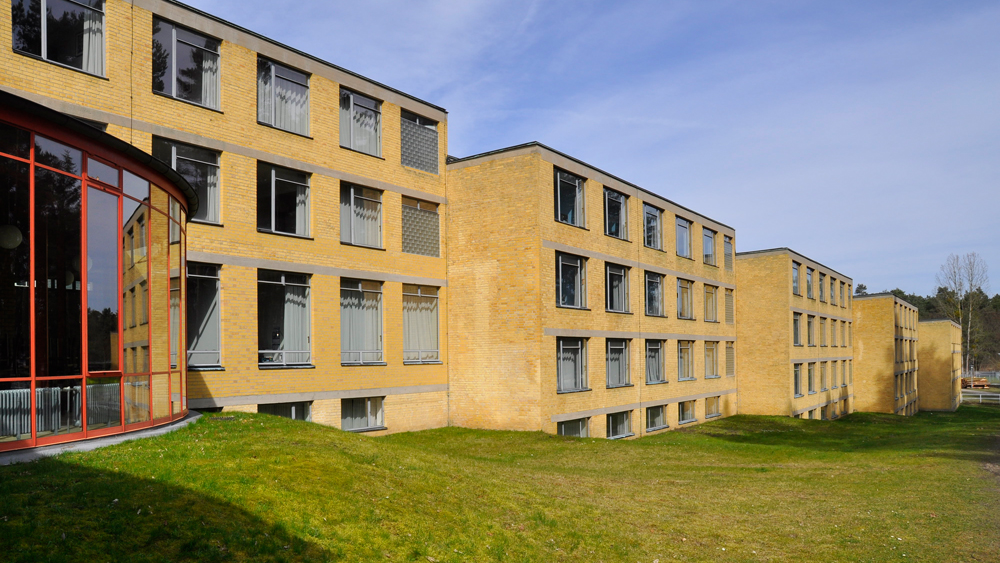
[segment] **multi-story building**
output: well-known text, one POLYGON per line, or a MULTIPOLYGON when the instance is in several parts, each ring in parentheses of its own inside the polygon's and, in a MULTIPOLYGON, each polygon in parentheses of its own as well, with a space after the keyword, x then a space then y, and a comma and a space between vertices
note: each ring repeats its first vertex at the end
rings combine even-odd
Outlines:
POLYGON ((737 299, 738 336, 741 347, 739 389, 740 414, 779 415, 813 419, 832 419, 855 411, 854 350, 852 343, 852 279, 788 248, 737 253, 737 284, 740 290, 737 299))
POLYGON ((918 321, 919 343, 917 349, 917 357, 919 365, 920 410, 953 411, 957 409, 961 401, 962 335, 960 325, 948 319, 918 321))
POLYGON ((452 297, 449 325, 451 419, 454 424, 471 427, 534 430, 570 435, 614 438, 645 434, 736 413, 736 343, 734 229, 541 144, 531 143, 449 161, 448 281, 452 297))
POLYGON ((917 345, 918 337, 918 308, 890 293, 854 296, 854 341, 857 377, 856 384, 857 410, 863 411, 907 415, 915 414, 919 410, 917 345))
POLYGON ((447 315, 446 253, 440 235, 446 213, 445 176, 447 113, 441 108, 171 0, 67 2, 52 0, 3 0, 0 24, 0 48, 0 89, 85 121, 169 164, 194 187, 199 203, 179 239, 189 261, 173 265, 170 296, 175 320, 188 318, 177 339, 189 348, 170 357, 175 370, 186 375, 191 408, 226 408, 281 413, 354 430, 409 430, 447 425, 447 350, 443 345, 447 315))

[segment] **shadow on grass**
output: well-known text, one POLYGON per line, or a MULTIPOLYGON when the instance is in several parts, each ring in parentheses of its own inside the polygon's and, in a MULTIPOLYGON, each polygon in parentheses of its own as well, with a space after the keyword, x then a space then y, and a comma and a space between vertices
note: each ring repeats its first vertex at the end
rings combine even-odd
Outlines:
POLYGON ((319 546, 296 537, 280 526, 272 525, 229 503, 183 488, 112 471, 101 471, 52 458, 31 463, 0 467, 0 559, 6 562, 35 561, 292 561, 324 561, 335 558, 319 546))

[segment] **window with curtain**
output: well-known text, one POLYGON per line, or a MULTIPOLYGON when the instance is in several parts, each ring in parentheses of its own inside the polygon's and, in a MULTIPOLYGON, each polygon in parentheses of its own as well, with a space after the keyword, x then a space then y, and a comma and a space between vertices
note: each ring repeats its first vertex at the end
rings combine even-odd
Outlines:
POLYGON ((734 265, 733 260, 734 256, 733 247, 733 238, 727 235, 724 235, 724 257, 725 269, 731 271, 734 269, 734 265))
POLYGON ((649 248, 662 249, 662 231, 661 227, 662 215, 662 210, 647 204, 643 204, 644 228, 644 245, 649 248))
POLYGON ((705 344, 705 378, 715 378, 720 377, 718 370, 718 342, 706 341, 705 344))
POLYGON ((12 0, 12 46, 15 51, 32 55, 98 76, 105 76, 104 0, 12 0))
POLYGON ((826 318, 821 317, 819 320, 819 326, 820 346, 824 347, 827 346, 827 322, 826 318))
POLYGON ((819 300, 824 303, 826 300, 825 288, 826 274, 820 272, 819 277, 819 300))
POLYGON ((650 316, 664 316, 663 289, 663 276, 659 274, 650 272, 645 272, 646 290, 646 314, 650 316))
POLYGON ((831 323, 830 330, 830 345, 834 347, 838 347, 837 334, 837 329, 838 321, 835 319, 831 319, 830 322, 831 323))
POLYGON ((584 228, 584 193, 585 179, 561 170, 555 170, 555 181, 556 221, 584 228))
POLYGON ((583 308, 587 307, 586 298, 586 259, 582 257, 557 253, 556 258, 557 262, 556 274, 557 278, 556 282, 557 304, 564 307, 583 308))
POLYGON ((261 162, 257 163, 257 226, 259 231, 302 236, 309 236, 310 205, 309 188, 309 174, 261 162))
POLYGON ((403 284, 403 301, 404 363, 440 362, 438 323, 439 321, 438 296, 439 288, 435 287, 403 284))
POLYGON ((735 376, 735 343, 730 341, 726 342, 726 376, 735 376))
POLYGON ((665 378, 663 352, 664 341, 660 340, 646 340, 646 384, 665 383, 665 378))
POLYGON ((721 396, 715 396, 713 397, 708 397, 705 399, 706 403, 706 418, 710 417, 721 416, 721 396))
POLYGON ((258 84, 257 97, 257 121, 283 130, 308 136, 310 121, 309 75, 258 56, 257 79, 258 84))
POLYGON ((607 388, 627 386, 630 385, 629 368, 629 351, 628 340, 622 339, 607 339, 606 344, 607 348, 606 355, 607 388))
POLYGON ((801 335, 801 319, 802 315, 799 313, 793 313, 792 335, 793 337, 793 345, 798 346, 802 346, 801 335))
POLYGON ((220 156, 218 152, 153 136, 152 153, 154 157, 168 164, 189 182, 199 197, 199 207, 192 219, 211 223, 220 223, 220 156))
POLYGON ((365 431, 385 429, 383 410, 384 397, 342 399, 341 428, 346 431, 365 431))
POLYGON ((814 298, 813 281, 813 275, 814 271, 812 268, 806 267, 806 296, 811 299, 814 298))
POLYGON ((829 296, 831 305, 837 305, 835 292, 836 288, 836 280, 831 277, 830 279, 829 296))
POLYGON ((402 196, 402 252, 434 257, 440 257, 440 216, 438 210, 438 204, 402 196))
POLYGON ((828 389, 827 384, 827 362, 820 362, 820 381, 821 391, 825 391, 828 389))
POLYGON ((808 346, 815 346, 814 321, 815 317, 811 315, 807 315, 806 329, 807 335, 807 342, 808 346))
POLYGON ((803 395, 802 390, 802 379, 801 381, 802 374, 801 372, 802 364, 798 363, 793 365, 793 380, 794 394, 797 398, 803 395))
POLYGON ((717 299, 718 287, 709 285, 705 284, 704 304, 705 312, 705 322, 717 322, 717 299))
POLYGON ((844 282, 840 282, 840 295, 839 300, 841 308, 846 306, 845 299, 845 284, 844 282))
POLYGON ((382 234, 381 191, 352 184, 345 182, 341 182, 341 204, 340 208, 341 242, 354 245, 378 248, 382 248, 382 234))
POLYGON ((581 338, 569 338, 559 337, 557 341, 557 392, 581 391, 587 389, 586 350, 586 341, 581 338))
POLYGON ((678 380, 690 380, 694 379, 692 351, 693 347, 693 341, 678 340, 678 351, 677 355, 678 361, 678 380))
POLYGON ((800 295, 799 280, 800 264, 796 262, 792 262, 792 295, 800 295))
POLYGON ((261 366, 275 367, 300 364, 309 364, 311 360, 310 311, 310 277, 305 274, 290 273, 267 270, 258 270, 258 361, 261 366))
POLYGON ((221 108, 220 83, 220 41, 200 34, 162 19, 153 17, 152 65, 152 81, 153 91, 213 109, 221 108))
POLYGON ((831 389, 838 387, 837 378, 838 375, 837 370, 837 361, 831 361, 830 364, 831 386, 831 389))
POLYGON ((678 402, 678 418, 680 423, 692 422, 696 420, 695 409, 695 401, 690 401, 678 402))
POLYGON ((807 366, 807 373, 808 393, 816 393, 815 380, 815 363, 809 363, 807 366))
POLYGON ((676 217, 676 255, 688 258, 692 258, 691 243, 691 230, 692 222, 680 217, 676 217))
POLYGON ((343 147, 381 158, 381 102, 363 95, 341 88, 340 93, 340 143, 343 147))
POLYGON ((382 283, 377 281, 367 281, 342 278, 341 283, 341 363, 349 364, 383 363, 382 302, 382 283))
POLYGON ((582 419, 577 419, 558 423, 557 428, 558 435, 576 437, 589 437, 589 418, 580 418, 582 419))
POLYGON ((611 189, 605 187, 604 191, 605 201, 605 233, 609 236, 627 240, 628 236, 627 227, 627 196, 611 189))
POLYGON ((623 412, 607 414, 607 438, 621 438, 633 435, 631 429, 631 411, 623 411, 623 412))
POLYGON ((629 312, 629 302, 628 279, 629 268, 613 264, 606 264, 606 286, 607 300, 606 307, 608 311, 615 312, 629 312))
POLYGON ((661 429, 668 427, 665 414, 665 407, 661 405, 660 406, 650 407, 646 408, 646 428, 647 432, 661 429))
POLYGON ((717 265, 716 258, 715 246, 716 232, 709 229, 702 227, 703 237, 703 262, 708 265, 717 265))
POLYGON ((693 319, 692 292, 693 294, 693 282, 689 280, 677 279, 677 317, 683 319, 693 319))
POLYGON ((187 304, 188 366, 192 368, 221 366, 221 323, 220 300, 220 278, 218 265, 187 262, 187 304))

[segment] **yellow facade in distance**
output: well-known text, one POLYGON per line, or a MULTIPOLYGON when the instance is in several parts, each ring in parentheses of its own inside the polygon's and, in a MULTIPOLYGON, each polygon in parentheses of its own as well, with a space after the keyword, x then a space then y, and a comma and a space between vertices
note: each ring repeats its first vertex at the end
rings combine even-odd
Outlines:
POLYGON ((679 402, 693 407, 693 423, 736 413, 736 342, 735 309, 726 317, 726 296, 737 289, 731 253, 726 261, 725 247, 734 248, 734 230, 543 145, 532 143, 453 161, 448 166, 448 194, 451 211, 448 228, 450 311, 450 409, 452 424, 469 427, 560 432, 560 424, 583 420, 589 436, 608 437, 607 414, 629 412, 632 436, 681 427, 679 402), (557 380, 557 349, 561 339, 585 341, 587 389, 561 392, 557 380), (584 259, 586 304, 582 307, 558 306, 556 259, 560 255, 584 259), (578 226, 556 220, 555 176, 559 170, 583 179, 582 223, 578 226), (607 311, 608 264, 625 268, 628 281, 627 311, 607 311), (625 238, 605 234, 605 188, 625 197, 625 238), (607 385, 608 342, 626 341, 629 381, 624 385, 607 385), (646 315, 645 273, 663 277, 665 315, 646 315), (646 383, 647 341, 663 341, 661 363, 666 382, 646 383), (678 280, 692 281, 692 320, 678 318, 676 307, 678 280), (660 214, 660 236, 650 238, 656 248, 645 246, 643 207, 653 205, 660 214), (676 250, 676 218, 690 220, 691 258, 679 256, 676 250), (692 342, 692 379, 678 380, 678 357, 680 342, 692 342), (647 410, 663 407, 664 423, 647 430, 647 410), (715 288, 716 311, 706 314, 706 287, 715 288), (714 244, 706 264, 703 245, 705 233, 714 233, 714 244), (706 343, 715 343, 715 356, 706 353, 706 343), (718 415, 705 414, 718 401, 718 415))
POLYGON ((919 321, 919 342, 917 351, 919 364, 920 410, 945 411, 955 411, 961 402, 962 335, 960 325, 948 319, 937 320, 919 321))
POLYGON ((917 348, 919 319, 917 308, 892 294, 855 295, 854 318, 854 338, 856 369, 857 410, 871 412, 907 415, 915 414, 919 409, 917 348))
POLYGON ((815 419, 833 419, 856 410, 853 377, 854 350, 851 338, 852 298, 853 280, 788 248, 737 253, 737 283, 739 290, 737 301, 737 332, 742 351, 739 384, 739 414, 776 415, 815 419))

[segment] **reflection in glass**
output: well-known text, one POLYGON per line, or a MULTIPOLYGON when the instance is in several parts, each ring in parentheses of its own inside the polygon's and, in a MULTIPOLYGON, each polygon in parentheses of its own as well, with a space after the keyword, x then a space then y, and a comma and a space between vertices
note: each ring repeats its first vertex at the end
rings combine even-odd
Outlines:
POLYGON ((125 405, 124 412, 126 424, 131 424, 148 421, 150 416, 149 403, 149 375, 141 376, 128 376, 124 378, 124 393, 125 405))
POLYGON ((29 439, 31 435, 31 428, 30 381, 19 381, 17 382, 0 382, 0 443, 29 439))
POLYGON ((36 382, 36 401, 37 437, 42 438, 53 435, 78 432, 82 430, 82 406, 81 379, 41 381, 36 382))
POLYGON ((153 413, 153 420, 169 416, 170 410, 168 391, 168 379, 169 375, 165 373, 152 375, 153 413))
POLYGON ((29 159, 30 135, 28 131, 2 123, 0 123, 0 152, 12 155, 20 158, 29 159))
POLYGON ((0 378, 11 377, 30 377, 30 290, 28 281, 30 276, 30 201, 28 164, 0 156, 0 310, 3 316, 3 322, 0 326, 0 378))
MULTIPOLYGON (((165 215, 152 209, 149 213, 150 225, 149 257, 150 265, 150 278, 147 288, 151 314, 150 325, 152 338, 150 342, 151 366, 152 373, 167 372, 170 366, 169 347, 170 334, 168 321, 170 313, 169 296, 169 284, 168 241, 169 221, 165 215)), ((163 209, 167 209, 167 195, 161 190, 155 187, 152 193, 153 205, 163 209)))
POLYGON ((41 5, 39 0, 12 0, 12 29, 13 49, 42 57, 41 5))
POLYGON ((87 205, 88 229, 88 281, 88 363, 90 371, 107 371, 119 369, 118 299, 117 252, 118 197, 96 189, 90 189, 87 205))
POLYGON ((120 380, 117 376, 110 378, 87 378, 87 430, 91 430, 121 426, 121 393, 120 380))
POLYGON ((104 75, 104 32, 102 6, 103 2, 99 0, 84 0, 80 2, 72 2, 64 0, 46 0, 46 58, 93 74, 104 75))
MULTIPOLYGON (((144 201, 148 202, 149 198, 149 191, 150 187, 149 182, 133 174, 128 171, 124 171, 123 176, 123 189, 125 194, 140 201, 144 201)), ((131 214, 125 214, 126 218, 131 214)))
POLYGON ((95 179, 111 186, 118 187, 118 169, 88 157, 87 174, 90 179, 95 179))
POLYGON ((40 164, 75 175, 79 175, 81 171, 82 155, 81 151, 58 142, 46 138, 39 135, 35 135, 35 161, 40 164))

